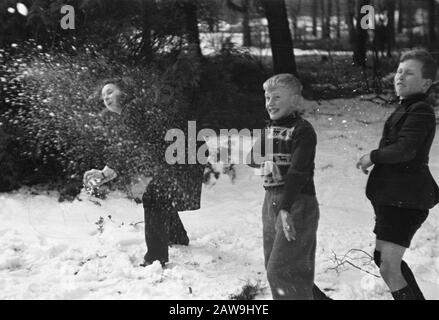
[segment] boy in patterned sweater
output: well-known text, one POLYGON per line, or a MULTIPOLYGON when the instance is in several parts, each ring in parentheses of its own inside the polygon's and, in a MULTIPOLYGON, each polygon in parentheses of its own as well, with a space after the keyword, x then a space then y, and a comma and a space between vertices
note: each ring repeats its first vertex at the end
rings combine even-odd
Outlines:
POLYGON ((297 110, 302 100, 301 92, 302 86, 299 80, 291 74, 278 74, 268 79, 263 85, 265 92, 266 108, 270 117, 270 121, 260 140, 253 147, 251 154, 250 166, 258 168, 260 173, 264 178, 265 197, 262 210, 264 255, 268 281, 271 288, 273 299, 303 300, 324 299, 330 299, 314 285, 314 277, 316 242, 316 238, 319 216, 319 210, 313 178, 314 174, 314 161, 317 141, 316 134, 311 124, 300 116, 297 110), (255 163, 256 152, 260 152, 259 159, 264 159, 259 163, 255 163))

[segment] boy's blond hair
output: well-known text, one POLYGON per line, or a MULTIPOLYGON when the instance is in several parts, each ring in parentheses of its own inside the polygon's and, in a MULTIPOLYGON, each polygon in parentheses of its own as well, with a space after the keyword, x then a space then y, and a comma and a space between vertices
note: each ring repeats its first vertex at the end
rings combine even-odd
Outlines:
POLYGON ((280 87, 286 87, 293 91, 297 94, 301 94, 302 92, 302 85, 299 79, 293 75, 288 73, 284 73, 282 74, 278 74, 271 77, 264 82, 263 87, 264 91, 270 91, 280 87))

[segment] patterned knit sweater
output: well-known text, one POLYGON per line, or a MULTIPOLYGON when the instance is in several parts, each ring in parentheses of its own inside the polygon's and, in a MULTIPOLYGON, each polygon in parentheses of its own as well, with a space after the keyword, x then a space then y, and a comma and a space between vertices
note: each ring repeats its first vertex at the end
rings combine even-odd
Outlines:
POLYGON ((261 137, 252 148, 250 166, 259 169, 260 173, 264 179, 264 187, 267 191, 272 188, 283 188, 283 197, 281 203, 281 209, 289 211, 298 194, 302 194, 315 195, 315 188, 313 179, 315 166, 314 162, 317 142, 316 134, 311 124, 296 112, 290 116, 274 121, 270 121, 267 126, 261 137), (263 160, 258 164, 255 160, 256 157, 263 160))

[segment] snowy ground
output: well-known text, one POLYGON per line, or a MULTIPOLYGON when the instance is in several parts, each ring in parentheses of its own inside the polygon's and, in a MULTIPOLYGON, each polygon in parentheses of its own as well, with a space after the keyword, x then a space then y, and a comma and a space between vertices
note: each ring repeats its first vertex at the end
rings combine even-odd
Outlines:
MULTIPOLYGON (((242 33, 217 32, 215 33, 200 33, 201 50, 204 56, 214 55, 218 53, 227 39, 237 48, 240 48, 243 42, 242 37, 243 39, 242 33)), ((328 50, 312 49, 303 50, 303 49, 294 48, 293 50, 296 57, 301 56, 328 56, 329 54, 332 56, 350 56, 354 53, 351 51, 335 51, 331 50, 330 53, 328 50)), ((270 42, 267 32, 266 34, 261 35, 261 43, 266 44, 263 46, 254 46, 244 49, 255 57, 272 57, 272 51, 269 44, 270 42)))
MULTIPOLYGON (((180 213, 191 240, 189 247, 175 246, 170 249, 170 264, 163 271, 158 264, 144 268, 138 267, 145 250, 142 225, 142 206, 124 198, 123 194, 113 194, 98 206, 82 195, 82 200, 71 203, 58 203, 56 194, 26 190, 0 195, 0 299, 228 299, 230 295, 238 293, 247 282, 255 283, 259 281, 262 289, 257 299, 271 299, 270 291, 267 285, 263 263, 260 211, 264 192, 259 177, 254 176, 250 168, 240 165, 237 169, 237 180, 233 185, 225 174, 214 185, 204 186, 202 197, 202 210, 180 213), (96 223, 103 216, 104 222, 100 232, 96 223)), ((326 101, 320 106, 313 102, 307 102, 308 118, 314 125, 319 138, 316 162, 315 180, 321 212, 316 269, 316 283, 334 299, 391 299, 381 278, 377 278, 378 271, 367 255, 372 253, 374 244, 373 227, 373 211, 363 192, 367 177, 355 168, 355 162, 364 153, 376 147, 385 117, 393 110, 357 100, 326 101), (347 263, 337 267, 337 262, 349 261, 364 270, 360 270, 347 263), (351 252, 344 261, 343 257, 350 249, 361 250, 351 252)), ((411 249, 407 251, 406 260, 412 267, 428 299, 439 299, 439 207, 436 207, 416 236, 411 249)), ((439 182, 439 141, 437 137, 431 155, 431 171, 439 182)))

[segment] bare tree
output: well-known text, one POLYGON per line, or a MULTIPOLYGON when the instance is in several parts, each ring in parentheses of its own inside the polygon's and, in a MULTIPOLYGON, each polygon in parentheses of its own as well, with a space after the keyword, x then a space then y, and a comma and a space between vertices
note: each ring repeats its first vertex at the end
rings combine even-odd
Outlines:
POLYGON ((321 10, 321 16, 322 34, 322 39, 328 39, 329 37, 328 27, 327 18, 328 18, 327 13, 326 6, 327 0, 320 0, 321 10))
POLYGON ((266 17, 268 21, 268 26, 272 52, 273 58, 273 68, 275 74, 284 73, 288 73, 297 74, 297 70, 295 61, 293 43, 287 15, 286 5, 284 0, 261 0, 263 6, 265 10, 266 17))
POLYGON ((291 0, 287 3, 289 4, 287 7, 292 21, 293 33, 294 40, 299 40, 298 20, 302 7, 302 2, 301 0, 293 1, 291 0), (297 2, 297 5, 295 5, 295 2, 297 2))
POLYGON ((325 2, 326 2, 326 13, 324 17, 325 19, 325 27, 324 25, 325 34, 324 38, 329 39, 331 36, 331 25, 332 7, 332 1, 334 0, 329 0, 323 1, 322 6, 325 7, 325 2))
POLYGON ((314 37, 317 37, 317 25, 318 7, 318 0, 313 0, 312 5, 312 33, 314 37))
POLYGON ((412 46, 413 42, 413 31, 414 23, 413 19, 414 11, 415 11, 410 1, 404 3, 405 13, 404 17, 405 21, 405 25, 402 26, 405 27, 406 27, 408 31, 409 39, 409 46, 412 46))
POLYGON ((250 17, 250 0, 243 0, 241 1, 241 5, 236 4, 233 0, 227 0, 227 5, 229 8, 242 14, 243 18, 242 22, 243 42, 243 46, 246 47, 250 47, 252 44, 251 38, 250 17))
POLYGON ((435 0, 428 0, 428 14, 429 38, 429 42, 430 48, 434 50, 435 49, 437 48, 436 27, 436 5, 435 0))
POLYGON ((355 12, 355 1, 347 1, 346 19, 346 23, 348 27, 349 37, 350 44, 353 46, 355 42, 356 34, 354 22, 355 12))
POLYGON ((399 0, 398 3, 398 25, 397 27, 398 33, 402 33, 403 29, 403 24, 404 18, 403 20, 404 11, 403 0, 399 0))
POLYGON ((197 54, 200 56, 202 55, 201 53, 199 33, 198 24, 197 11, 198 9, 197 4, 197 0, 182 0, 181 3, 185 16, 185 23, 184 28, 185 34, 187 38, 188 43, 195 46, 197 54))
POLYGON ((356 27, 355 34, 354 49, 353 60, 354 64, 359 66, 366 67, 366 53, 367 49, 366 47, 368 36, 367 30, 363 29, 361 25, 361 19, 362 17, 361 12, 361 8, 366 5, 370 5, 370 0, 361 0, 357 2, 357 10, 356 27))
POLYGON ((336 0, 336 13, 337 17, 336 32, 336 38, 339 39, 341 38, 341 7, 340 0, 336 0))
POLYGON ((157 8, 156 8, 154 0, 147 0, 142 2, 141 6, 142 14, 142 42, 140 52, 140 56, 148 61, 152 59, 153 53, 151 34, 152 28, 152 20, 157 8))
POLYGON ((396 4, 395 0, 386 0, 387 22, 387 27, 386 25, 387 31, 387 56, 390 57, 393 49, 395 45, 395 10, 396 4))

